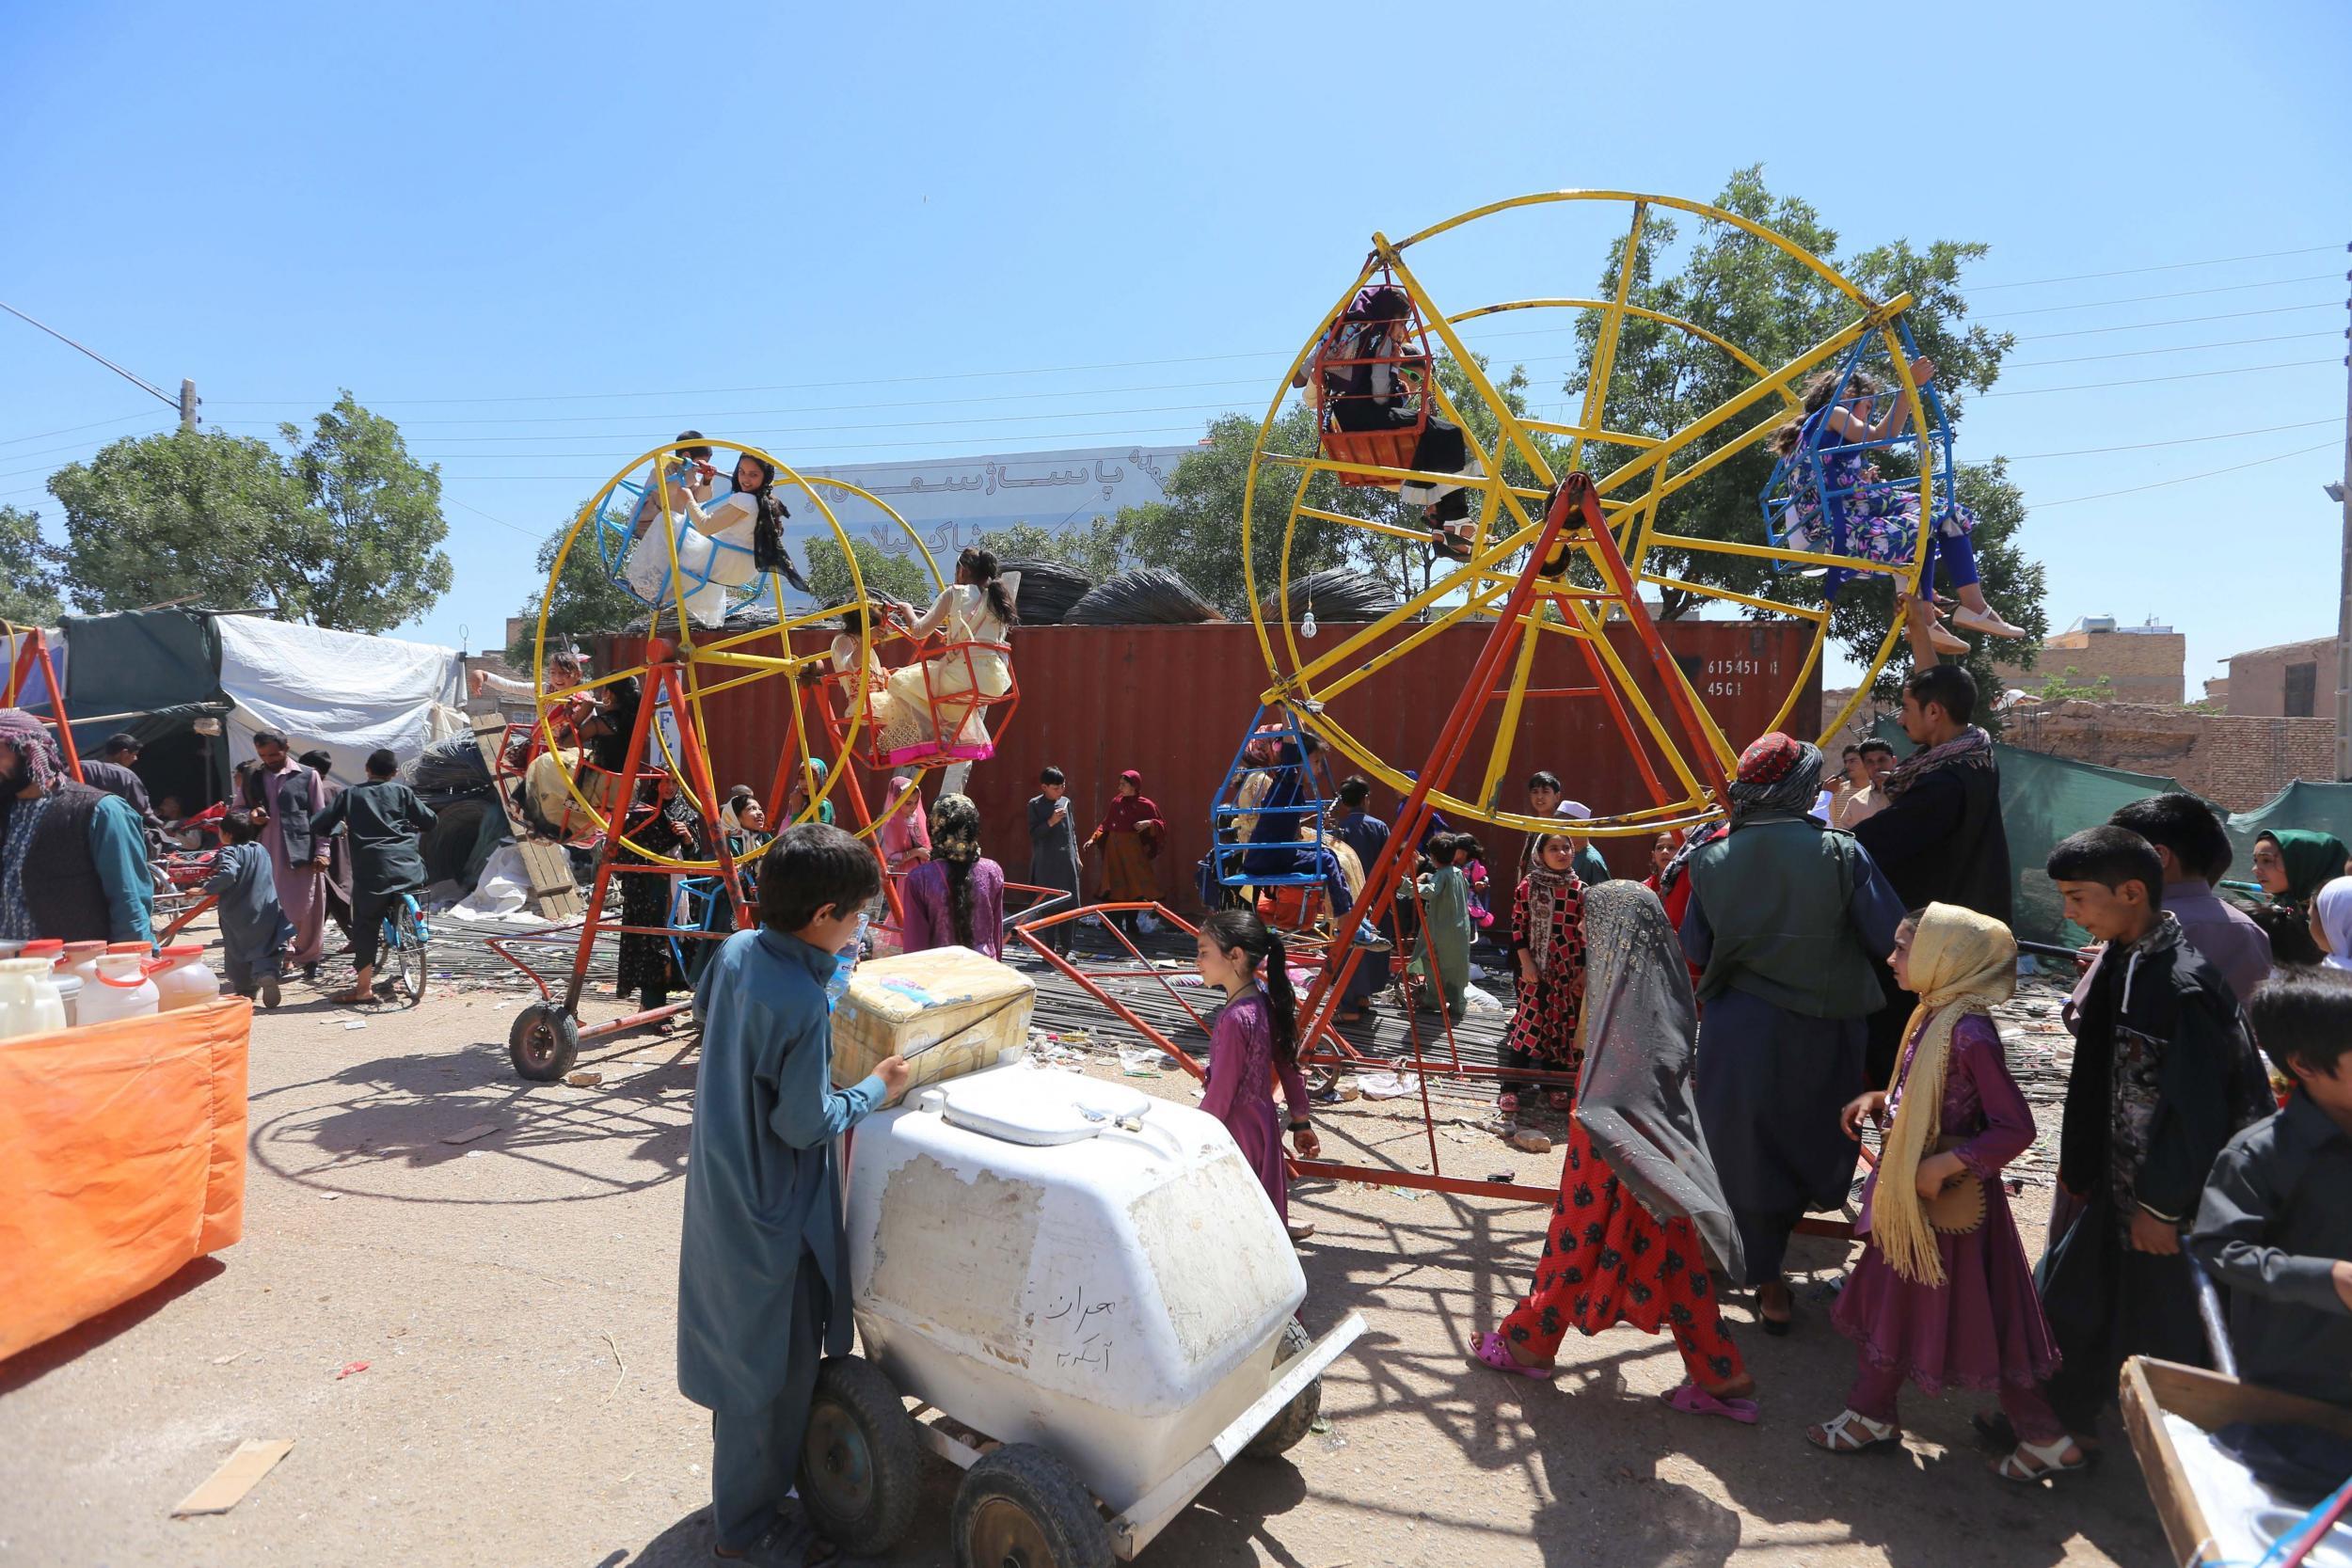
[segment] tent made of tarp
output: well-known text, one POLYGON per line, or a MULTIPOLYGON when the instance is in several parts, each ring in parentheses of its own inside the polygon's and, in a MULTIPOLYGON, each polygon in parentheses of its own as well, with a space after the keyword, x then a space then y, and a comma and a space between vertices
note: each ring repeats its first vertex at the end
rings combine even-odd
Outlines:
POLYGON ((2235 853, 2233 878, 2251 879, 2252 841, 2261 832, 2293 828, 2324 832, 2352 845, 2352 784, 2296 781, 2261 807, 2230 816, 2227 823, 2235 853))
POLYGON ((9 689, 0 692, 7 704, 46 716, 50 711, 51 692, 39 655, 45 648, 49 665, 61 686, 67 684, 65 641, 56 631, 0 624, 0 684, 9 689))
POLYGON ((365 757, 378 748, 389 749, 405 768, 432 742, 467 730, 460 703, 463 657, 453 648, 234 615, 210 617, 219 642, 219 685, 234 705, 228 719, 235 755, 249 755, 251 736, 263 729, 285 735, 295 752, 325 748, 334 758, 333 777, 347 784, 363 781, 365 757))

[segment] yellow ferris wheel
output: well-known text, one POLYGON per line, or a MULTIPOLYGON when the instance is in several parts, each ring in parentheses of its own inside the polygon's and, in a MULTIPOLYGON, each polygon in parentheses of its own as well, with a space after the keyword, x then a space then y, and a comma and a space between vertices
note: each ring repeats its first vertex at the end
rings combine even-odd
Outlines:
MULTIPOLYGON (((1825 371, 1842 387, 1865 358, 1880 369, 1910 435, 1878 444, 1925 518, 1949 495, 1949 432, 1932 390, 1915 381, 1902 318, 1912 295, 1875 300, 1826 261, 1761 224, 1702 202, 1618 191, 1565 189, 1486 204, 1393 242, 1375 232, 1364 265, 1309 334, 1262 422, 1244 494, 1244 559, 1253 622, 1274 685, 1264 693, 1366 774, 1450 815, 1533 832, 1548 825, 1497 804, 1534 697, 1578 696, 1599 705, 1631 752, 1647 799, 1597 800, 1583 832, 1624 837, 1688 826, 1716 813, 1744 735, 1725 735, 1689 674, 1668 655, 1643 594, 1670 591, 1811 629, 1803 657, 1780 662, 1772 728, 1787 728, 1827 642, 1835 585, 1856 573, 1884 574, 1904 595, 1917 594, 1932 531, 1921 528, 1908 561, 1867 561, 1794 524, 1788 492, 1808 481, 1777 473, 1750 537, 1709 538, 1678 524, 1677 499, 1689 485, 1800 414, 1805 385, 1825 371), (1727 336, 1631 299, 1646 226, 1662 211, 1725 226, 1777 248, 1851 305, 1851 320, 1793 357, 1771 364, 1727 336), (1577 215, 1618 235, 1613 293, 1597 298, 1537 277, 1527 295, 1464 307, 1441 297, 1453 271, 1486 279, 1502 256, 1527 253, 1494 231, 1535 210, 1577 215), (1572 420, 1516 414, 1461 335, 1464 324, 1520 312, 1583 329, 1582 399, 1572 420), (1317 641, 1301 583, 1335 528, 1432 550, 1428 582, 1380 619, 1317 641), (1381 755, 1379 691, 1410 660, 1446 658, 1439 635, 1450 626, 1503 623, 1505 632, 1429 757, 1381 755), (1638 320, 1680 336, 1691 354, 1721 356, 1736 391, 1674 428, 1636 429, 1611 395, 1627 325, 1638 320), (1345 508, 1343 497, 1368 486, 1412 497, 1458 492, 1454 533, 1345 508), (1772 562, 1775 594, 1738 592, 1709 581, 1708 558, 1772 562), (1540 686, 1537 649, 1557 641, 1587 673, 1583 687, 1540 686), (1260 581, 1261 491, 1282 530, 1274 581, 1260 581), (1295 385, 1317 407, 1306 443, 1289 411, 1295 385), (1632 454, 1590 473, 1588 486, 1564 483, 1604 451, 1632 454), (1449 361, 1457 380, 1452 394, 1436 370, 1449 361), (1353 331, 1388 314, 1386 334, 1353 331), (1349 397, 1385 397, 1372 415, 1349 397)), ((1898 616, 1826 736, 1842 725, 1889 658, 1901 626, 1898 616)))

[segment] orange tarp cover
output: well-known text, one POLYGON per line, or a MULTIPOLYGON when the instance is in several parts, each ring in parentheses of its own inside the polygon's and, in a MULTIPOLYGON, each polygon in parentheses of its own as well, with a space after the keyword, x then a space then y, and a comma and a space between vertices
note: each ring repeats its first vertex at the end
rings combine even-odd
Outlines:
POLYGON ((242 1233, 250 1001, 234 997, 158 1015, 0 1041, 0 1359, 14 1354, 163 1282, 187 1262, 237 1242, 242 1233))

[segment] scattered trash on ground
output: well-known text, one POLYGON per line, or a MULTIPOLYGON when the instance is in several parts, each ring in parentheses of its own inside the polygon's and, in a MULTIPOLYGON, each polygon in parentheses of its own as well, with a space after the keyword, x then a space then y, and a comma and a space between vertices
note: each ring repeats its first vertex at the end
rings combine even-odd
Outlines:
POLYGON ((335 1380, 342 1380, 369 1370, 371 1363, 365 1360, 358 1360, 344 1365, 335 1375, 335 1380))
POLYGON ((564 1080, 568 1085, 578 1087, 593 1087, 601 1085, 604 1080, 602 1072, 582 1069, 571 1072, 564 1080))
POLYGON ((1356 1081, 1363 1098, 1374 1100, 1387 1100, 1399 1098, 1419 1092, 1420 1083, 1418 1075, 1410 1072, 1401 1073, 1384 1070, 1362 1075, 1356 1081))

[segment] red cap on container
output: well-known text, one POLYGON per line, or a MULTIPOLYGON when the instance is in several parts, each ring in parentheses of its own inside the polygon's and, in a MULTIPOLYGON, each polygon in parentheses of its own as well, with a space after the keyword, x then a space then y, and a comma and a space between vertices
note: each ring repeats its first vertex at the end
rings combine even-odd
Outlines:
POLYGON ((62 953, 64 944, 60 939, 37 939, 26 942, 22 950, 21 956, 30 958, 54 958, 62 953))
POLYGON ((114 954, 134 953, 145 956, 151 952, 151 943, 133 941, 106 943, 103 949, 106 953, 114 954))
POLYGON ((162 957, 180 958, 200 956, 204 950, 204 944, 199 942, 167 945, 158 949, 162 957))

